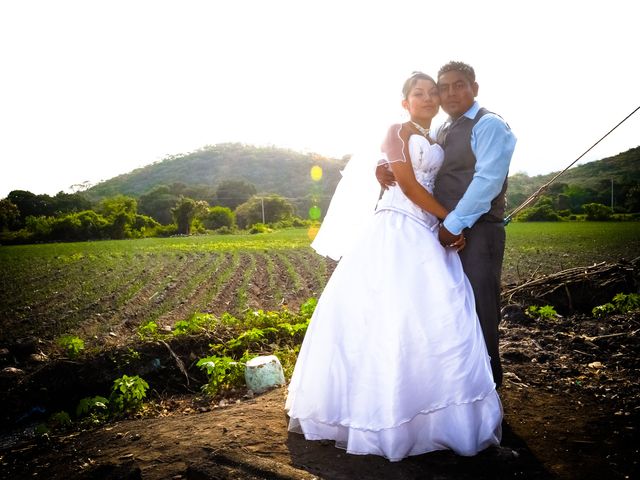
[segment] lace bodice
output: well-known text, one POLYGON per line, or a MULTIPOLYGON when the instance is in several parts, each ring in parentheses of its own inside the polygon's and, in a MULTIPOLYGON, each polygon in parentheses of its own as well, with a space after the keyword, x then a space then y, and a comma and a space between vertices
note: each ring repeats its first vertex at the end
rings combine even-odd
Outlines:
MULTIPOLYGON (((435 183, 435 179, 444 159, 444 153, 441 147, 437 144, 430 144, 427 139, 419 135, 411 135, 409 139, 409 143, 408 147, 413 168, 417 181, 428 191, 432 194, 435 183)), ((387 189, 378 203, 377 211, 388 210, 392 210, 401 211, 425 223, 430 226, 437 222, 437 219, 432 215, 425 212, 406 197, 398 185, 396 185, 387 189)))

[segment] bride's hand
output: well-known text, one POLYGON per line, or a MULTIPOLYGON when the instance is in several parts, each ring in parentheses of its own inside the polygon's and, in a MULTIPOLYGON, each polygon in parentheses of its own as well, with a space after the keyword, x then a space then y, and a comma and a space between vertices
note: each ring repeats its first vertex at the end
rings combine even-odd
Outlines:
POLYGON ((461 234, 459 234, 455 241, 448 245, 451 247, 456 249, 456 252, 459 252, 463 250, 466 246, 466 238, 462 232, 461 234))
POLYGON ((389 169, 387 164, 379 164, 376 168, 375 174, 378 181, 382 188, 386 190, 391 186, 395 186, 395 177, 392 171, 389 169))

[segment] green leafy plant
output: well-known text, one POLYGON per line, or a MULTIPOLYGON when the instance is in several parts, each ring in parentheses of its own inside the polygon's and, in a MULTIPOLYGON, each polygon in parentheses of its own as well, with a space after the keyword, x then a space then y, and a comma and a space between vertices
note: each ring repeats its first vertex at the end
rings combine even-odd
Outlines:
POLYGON ((592 309, 592 315, 598 318, 602 318, 612 314, 616 314, 616 307, 611 303, 607 303, 602 305, 597 306, 592 309))
POLYGON ((109 401, 107 398, 100 396, 95 396, 93 397, 85 397, 80 400, 76 408, 76 417, 80 418, 87 417, 91 423, 101 423, 109 418, 109 401))
POLYGON ((159 334, 158 333, 158 327, 157 323, 153 321, 150 321, 138 327, 138 336, 142 339, 153 339, 158 338, 159 334))
POLYGON ((546 305, 544 306, 530 306, 525 310, 526 315, 532 318, 546 319, 549 320, 557 318, 559 316, 552 305, 546 305))
POLYGON ((615 305, 619 312, 624 313, 638 309, 640 309, 640 294, 633 293, 629 294, 619 293, 614 296, 613 301, 614 306, 615 305))
POLYGON ((215 320, 214 316, 210 314, 200 313, 196 313, 186 320, 182 320, 175 323, 173 330, 173 335, 192 334, 198 333, 213 327, 215 320))
POLYGON ((52 430, 64 430, 68 428, 73 424, 69 415, 66 411, 60 411, 52 414, 49 418, 47 422, 47 426, 52 430))
POLYGON ((272 353, 277 356, 282 366, 284 375, 286 379, 290 379, 293 373, 297 358, 300 348, 300 344, 299 344, 292 347, 286 346, 279 349, 272 353))
POLYGON ((282 323, 278 324, 278 328, 292 336, 292 337, 300 334, 304 335, 307 329, 309 324, 309 320, 301 323, 292 324, 288 323, 282 323))
POLYGON ((202 388, 208 395, 214 395, 226 388, 243 384, 244 380, 244 367, 247 361, 257 355, 263 355, 273 351, 281 360, 286 376, 290 376, 294 366, 301 343, 316 305, 316 299, 311 298, 301 306, 297 313, 284 308, 280 311, 271 311, 255 310, 247 312, 244 318, 240 320, 228 314, 224 314, 217 323, 225 334, 219 343, 211 344, 214 354, 198 361, 196 365, 207 373, 208 383, 202 388))
POLYGON ((625 313, 639 309, 640 309, 640 294, 633 293, 629 294, 619 293, 613 297, 612 302, 597 306, 592 309, 592 314, 596 317, 601 318, 611 314, 620 313, 625 313))
POLYGON ((75 358, 85 349, 84 341, 80 338, 76 336, 69 335, 65 335, 58 339, 58 343, 65 351, 67 355, 71 358, 75 358))
POLYGON ((117 414, 124 413, 133 413, 137 411, 142 407, 143 401, 146 396, 146 392, 149 386, 145 380, 138 376, 130 376, 125 375, 115 380, 112 388, 112 392, 109 400, 109 404, 113 412, 117 414))
POLYGON ((232 339, 225 344, 225 349, 229 351, 244 351, 251 348, 257 349, 273 340, 274 335, 272 335, 278 331, 276 327, 266 327, 262 329, 258 328, 252 328, 242 333, 237 337, 232 339))
POLYGON ((317 299, 315 298, 309 298, 300 308, 300 313, 303 317, 310 318, 314 312, 317 305, 317 299))
POLYGON ((206 371, 208 378, 208 383, 203 386, 203 391, 210 395, 214 395, 219 392, 222 388, 240 384, 244 378, 244 362, 237 361, 230 357, 226 356, 211 356, 201 359, 197 362, 196 366, 206 371))

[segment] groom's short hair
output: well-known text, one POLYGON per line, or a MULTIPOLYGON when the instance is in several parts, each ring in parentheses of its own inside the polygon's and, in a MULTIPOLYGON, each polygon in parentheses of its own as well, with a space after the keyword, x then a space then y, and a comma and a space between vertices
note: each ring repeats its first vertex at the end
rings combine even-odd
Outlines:
POLYGON ((472 85, 475 81, 475 72, 473 68, 469 65, 465 63, 457 61, 451 61, 446 64, 442 66, 438 72, 438 77, 442 76, 441 75, 450 71, 457 71, 463 74, 469 81, 472 85))

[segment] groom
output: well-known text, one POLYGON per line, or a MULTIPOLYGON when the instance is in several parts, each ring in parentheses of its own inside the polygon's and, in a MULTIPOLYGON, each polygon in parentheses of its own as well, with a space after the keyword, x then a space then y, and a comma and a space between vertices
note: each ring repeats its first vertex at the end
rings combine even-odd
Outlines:
MULTIPOLYGON (((450 117, 436 134, 436 139, 443 147, 445 155, 443 164, 436 179, 434 195, 450 212, 441 225, 439 232, 439 241, 445 246, 454 246, 462 233, 466 239, 466 246, 460 253, 462 265, 474 291, 477 312, 491 362, 494 380, 498 388, 502 382, 502 370, 498 346, 498 326, 500 319, 500 297, 501 273, 505 242, 504 219, 508 169, 517 140, 508 125, 501 117, 480 107, 475 100, 479 87, 472 67, 462 62, 449 62, 438 71, 438 86, 442 108, 450 117)), ((377 167, 376 175, 383 188, 394 183, 393 174, 384 167, 377 167)))

